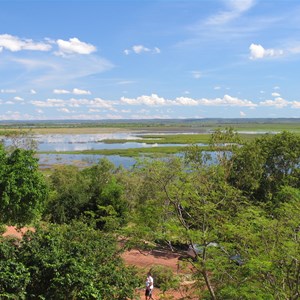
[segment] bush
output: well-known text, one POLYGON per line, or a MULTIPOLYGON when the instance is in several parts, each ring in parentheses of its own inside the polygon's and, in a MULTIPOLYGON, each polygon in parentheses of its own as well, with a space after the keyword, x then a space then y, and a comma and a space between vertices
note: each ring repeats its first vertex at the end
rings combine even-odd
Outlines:
POLYGON ((174 274, 172 269, 168 267, 165 267, 160 265, 156 265, 151 268, 152 277, 154 278, 154 285, 159 288, 164 292, 170 289, 175 289, 179 287, 180 281, 179 277, 175 275, 174 274))

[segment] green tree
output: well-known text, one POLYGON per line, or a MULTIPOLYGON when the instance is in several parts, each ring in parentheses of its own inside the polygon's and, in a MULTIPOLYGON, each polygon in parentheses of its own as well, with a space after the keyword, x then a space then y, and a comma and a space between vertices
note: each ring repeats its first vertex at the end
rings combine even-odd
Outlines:
POLYGON ((108 230, 114 230, 125 224, 128 207, 126 199, 122 198, 123 190, 122 185, 116 175, 117 171, 113 164, 106 159, 101 159, 99 163, 91 167, 81 170, 73 166, 66 166, 55 169, 50 178, 51 194, 46 213, 45 218, 57 223, 70 223, 72 220, 80 218, 89 218, 95 220, 99 229, 108 230))
POLYGON ((64 166, 55 168, 49 178, 49 183, 51 191, 44 217, 55 223, 61 224, 70 222, 74 219, 79 218, 83 215, 86 206, 89 201, 89 184, 90 180, 75 166, 64 166))
POLYGON ((258 138, 235 151, 231 160, 231 164, 229 180, 233 185, 242 190, 246 195, 251 196, 254 201, 261 202, 275 202, 277 190, 280 190, 281 186, 288 185, 298 188, 300 187, 299 165, 300 163, 300 137, 292 133, 286 132, 274 135, 268 135, 258 138))
POLYGON ((128 208, 127 201, 122 196, 123 192, 123 188, 116 175, 117 170, 113 164, 107 159, 101 159, 99 163, 87 169, 83 170, 85 176, 89 178, 89 192, 88 190, 89 200, 84 207, 85 213, 89 213, 97 222, 98 229, 111 230, 117 229, 126 223, 126 219, 128 208))
POLYGON ((38 159, 34 157, 34 152, 30 150, 16 149, 11 154, 3 153, 3 148, 0 152, 1 165, 0 178, 0 221, 7 224, 13 224, 22 225, 27 224, 39 216, 44 208, 45 199, 47 199, 48 189, 43 176, 38 169, 38 159))
POLYGON ((123 299, 132 298, 134 290, 138 283, 134 269, 125 267, 120 256, 120 250, 117 246, 116 241, 111 235, 104 234, 80 222, 74 222, 69 225, 47 225, 37 229, 35 233, 28 233, 24 238, 18 253, 19 259, 26 267, 30 274, 30 281, 26 287, 26 292, 29 299, 87 299, 123 299))
POLYGON ((165 161, 156 161, 136 171, 144 177, 144 184, 140 186, 143 193, 138 193, 139 197, 136 209, 136 228, 130 227, 136 236, 138 232, 143 234, 145 239, 154 242, 163 240, 171 245, 179 242, 189 246, 192 254, 190 260, 193 265, 200 292, 205 285, 212 299, 217 299, 215 288, 218 268, 221 262, 226 266, 226 270, 230 269, 232 263, 229 259, 230 251, 234 246, 226 238, 225 224, 243 207, 244 198, 239 191, 227 183, 224 168, 220 166, 204 166, 200 169, 197 165, 196 169, 186 168, 182 160, 178 159, 172 159, 165 161))
POLYGON ((26 288, 30 280, 30 275, 28 270, 24 264, 18 260, 17 249, 18 241, 0 237, 0 299, 26 299, 26 288))

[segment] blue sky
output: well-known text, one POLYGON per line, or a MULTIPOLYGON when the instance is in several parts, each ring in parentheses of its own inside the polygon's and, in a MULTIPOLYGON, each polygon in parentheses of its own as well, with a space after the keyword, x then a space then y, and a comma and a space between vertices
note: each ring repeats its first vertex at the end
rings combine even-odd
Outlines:
POLYGON ((103 119, 200 118, 255 118, 300 117, 300 2, 296 0, 205 0, 183 1, 162 0, 110 1, 68 0, 37 1, 18 0, 0 1, 0 120, 50 120, 76 119, 99 120, 103 119))

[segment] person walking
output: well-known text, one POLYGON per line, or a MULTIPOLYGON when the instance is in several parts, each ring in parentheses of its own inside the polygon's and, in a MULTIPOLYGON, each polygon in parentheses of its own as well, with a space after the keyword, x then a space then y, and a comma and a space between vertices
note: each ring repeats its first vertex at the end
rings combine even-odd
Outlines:
POLYGON ((154 300, 152 296, 152 294, 154 286, 154 282, 151 272, 148 272, 146 280, 146 286, 145 295, 145 299, 148 300, 152 299, 154 300))

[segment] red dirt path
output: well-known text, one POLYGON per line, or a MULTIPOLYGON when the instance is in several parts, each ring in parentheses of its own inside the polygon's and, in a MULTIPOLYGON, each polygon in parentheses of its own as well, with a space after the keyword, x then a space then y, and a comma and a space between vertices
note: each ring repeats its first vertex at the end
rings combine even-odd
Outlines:
MULTIPOLYGON (((160 265, 171 268, 175 274, 186 274, 189 270, 182 270, 180 267, 179 255, 174 253, 169 252, 152 250, 151 252, 142 251, 136 250, 132 250, 125 252, 122 256, 126 264, 135 266, 145 271, 145 276, 148 271, 155 265, 160 265)), ((154 288, 153 298, 156 300, 163 299, 174 300, 185 299, 196 300, 200 298, 192 295, 192 282, 184 282, 178 291, 173 290, 167 291, 164 295, 158 288, 154 288)), ((138 290, 136 294, 140 296, 140 299, 145 299, 144 290, 138 290)))

